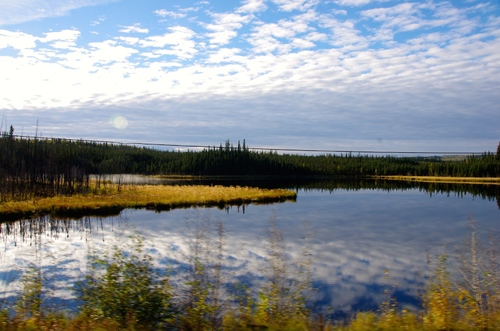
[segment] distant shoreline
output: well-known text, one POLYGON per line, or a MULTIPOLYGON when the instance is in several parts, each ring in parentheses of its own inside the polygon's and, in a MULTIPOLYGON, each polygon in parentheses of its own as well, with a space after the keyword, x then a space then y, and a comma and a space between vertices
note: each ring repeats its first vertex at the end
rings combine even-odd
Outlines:
POLYGON ((399 181, 422 182, 433 182, 446 183, 469 184, 477 184, 500 185, 500 177, 457 177, 435 176, 413 176, 391 175, 386 176, 368 176, 368 178, 373 179, 394 180, 399 181))
POLYGON ((248 176, 244 175, 212 176, 201 176, 179 175, 156 175, 151 177, 155 178, 177 180, 199 180, 218 179, 222 180, 241 179, 354 179, 378 179, 399 181, 422 182, 456 183, 459 184, 477 184, 500 185, 500 177, 463 177, 441 176, 420 176, 398 175, 386 175, 348 176, 248 176))

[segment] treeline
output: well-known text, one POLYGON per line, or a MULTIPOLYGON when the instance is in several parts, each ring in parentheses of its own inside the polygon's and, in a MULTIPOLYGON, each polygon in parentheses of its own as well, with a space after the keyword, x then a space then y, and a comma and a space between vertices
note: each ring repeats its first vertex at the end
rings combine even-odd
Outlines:
POLYGON ((156 149, 107 143, 58 139, 46 139, 14 136, 14 127, 8 132, 1 132, 0 137, 0 186, 1 202, 7 196, 19 198, 29 198, 25 195, 47 196, 61 194, 70 194, 87 190, 90 175, 116 174, 120 173, 208 176, 266 176, 311 177, 362 177, 376 175, 409 175, 432 176, 483 177, 500 177, 500 152, 467 157, 459 161, 444 160, 439 158, 412 157, 345 155, 326 155, 312 156, 292 154, 279 154, 275 152, 258 152, 250 150, 244 141, 234 146, 229 140, 222 144, 199 151, 161 151, 156 149))
POLYGON ((43 140, 27 138, 19 139, 13 135, 12 126, 9 133, 2 133, 0 140, 0 201, 4 201, 9 198, 20 199, 25 199, 35 196, 48 196, 60 194, 70 194, 87 190, 91 171, 91 163, 86 157, 93 152, 89 147, 84 152, 82 144, 69 142, 61 140, 43 140))

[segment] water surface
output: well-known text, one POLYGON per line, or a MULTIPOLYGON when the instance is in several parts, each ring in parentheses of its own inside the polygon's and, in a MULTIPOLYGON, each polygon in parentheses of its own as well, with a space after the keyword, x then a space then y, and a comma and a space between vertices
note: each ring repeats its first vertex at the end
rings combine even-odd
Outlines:
POLYGON ((431 190, 405 183, 400 189, 395 189, 392 184, 351 186, 338 184, 316 184, 317 188, 294 186, 298 191, 297 201, 267 205, 249 205, 244 207, 180 209, 160 213, 144 210, 125 210, 117 217, 58 221, 50 219, 1 223, 2 249, 0 253, 0 292, 4 300, 12 300, 19 291, 19 277, 29 264, 41 265, 48 289, 47 296, 58 299, 49 302, 71 308, 75 306, 73 293, 69 289, 86 272, 86 257, 93 249, 100 250, 109 245, 121 243, 137 229, 144 237, 147 250, 152 255, 159 270, 168 270, 174 282, 182 282, 182 276, 187 267, 185 260, 197 226, 211 224, 213 230, 218 221, 224 225, 226 244, 224 253, 225 269, 225 281, 232 283, 239 281, 258 286, 264 279, 266 253, 265 242, 272 220, 276 221, 283 234, 287 255, 291 261, 297 260, 304 244, 310 248, 313 259, 312 271, 314 284, 318 291, 313 300, 316 310, 334 316, 341 316, 356 311, 376 308, 384 298, 384 290, 389 290, 404 308, 419 309, 419 293, 422 289, 429 256, 441 253, 444 245, 450 254, 467 239, 470 218, 478 224, 484 236, 490 230, 499 228, 500 213, 495 198, 497 188, 487 187, 483 193, 467 193, 467 189, 451 190, 435 187, 431 190))

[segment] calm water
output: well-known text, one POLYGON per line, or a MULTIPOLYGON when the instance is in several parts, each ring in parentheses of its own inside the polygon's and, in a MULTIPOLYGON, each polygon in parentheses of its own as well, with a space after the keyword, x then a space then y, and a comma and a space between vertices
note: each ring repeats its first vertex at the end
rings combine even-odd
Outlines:
POLYGON ((168 269, 174 282, 181 282, 189 245, 197 228, 209 224, 213 230, 217 222, 223 223, 226 236, 225 263, 225 280, 229 283, 241 281, 257 285, 263 278, 262 271, 265 266, 265 239, 273 218, 283 233, 289 260, 297 259, 306 240, 313 257, 313 280, 318 292, 313 299, 318 310, 338 317, 357 310, 374 309, 384 299, 383 290, 391 289, 403 308, 418 309, 418 295, 422 287, 427 258, 440 253, 444 244, 450 253, 467 239, 469 218, 473 218, 485 236, 489 230, 500 229, 500 211, 494 197, 499 188, 486 188, 482 194, 476 186, 474 194, 466 193, 464 187, 454 190, 433 187, 431 195, 427 187, 413 188, 405 183, 401 189, 394 189, 393 184, 381 183, 380 188, 373 184, 356 184, 352 190, 348 184, 316 184, 306 189, 298 188, 298 201, 267 205, 248 205, 244 209, 234 207, 224 210, 213 208, 182 209, 159 213, 143 210, 125 210, 118 216, 100 219, 90 218, 79 220, 61 221, 46 219, 42 221, 24 221, 1 224, 2 248, 0 252, 0 296, 6 302, 15 297, 19 287, 19 276, 30 263, 41 266, 47 283, 47 296, 56 299, 48 302, 74 308, 74 297, 70 289, 86 270, 86 255, 93 250, 122 242, 137 229, 146 238, 146 247, 160 270, 168 269), (306 232, 315 235, 307 240, 303 239, 306 232), (308 223, 307 232, 303 224, 308 223), (315 186, 323 189, 310 189, 315 186))

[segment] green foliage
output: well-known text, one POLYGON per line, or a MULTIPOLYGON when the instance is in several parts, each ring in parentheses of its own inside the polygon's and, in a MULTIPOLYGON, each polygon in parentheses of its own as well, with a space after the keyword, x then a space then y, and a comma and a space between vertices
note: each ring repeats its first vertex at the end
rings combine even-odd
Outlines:
POLYGON ((213 291, 213 285, 205 280, 206 272, 203 266, 199 262, 195 262, 194 271, 194 278, 186 283, 188 290, 188 301, 183 302, 182 306, 183 313, 180 319, 181 321, 181 329, 186 330, 215 330, 216 322, 214 324, 214 317, 217 313, 219 307, 213 303, 211 299, 213 291))
MULTIPOLYGON (((224 330, 248 330, 256 328, 263 328, 271 330, 308 330, 310 313, 307 305, 308 299, 313 290, 311 279, 311 255, 306 241, 299 260, 291 261, 287 256, 282 233, 278 226, 276 218, 272 217, 270 221, 271 225, 265 243, 267 253, 265 271, 266 283, 258 289, 258 295, 254 298, 252 291, 246 290, 238 297, 239 305, 238 309, 228 314, 224 320, 224 330)), ((306 222, 304 232, 304 237, 307 241, 312 236, 308 231, 306 222)))
POLYGON ((95 256, 90 257, 90 270, 84 282, 80 283, 77 289, 77 294, 82 303, 82 314, 91 319, 112 320, 122 327, 140 326, 150 328, 155 328, 170 321, 172 316, 171 305, 171 289, 168 282, 168 278, 159 276, 154 270, 151 257, 144 252, 142 238, 137 234, 131 238, 133 244, 125 251, 117 246, 113 247, 110 255, 101 260, 95 256))
POLYGON ((30 264, 28 272, 25 272, 21 278, 22 288, 21 295, 17 301, 15 309, 17 316, 22 319, 36 319, 40 317, 42 312, 41 305, 42 307, 42 292, 43 286, 41 269, 30 264))
POLYGON ((179 310, 183 312, 179 317, 180 330, 216 330, 220 329, 222 315, 226 305, 223 299, 222 271, 225 245, 226 238, 222 221, 213 222, 207 215, 194 221, 186 220, 186 229, 187 235, 186 242, 188 249, 185 259, 189 264, 187 277, 180 291, 180 297, 177 303, 179 310))

